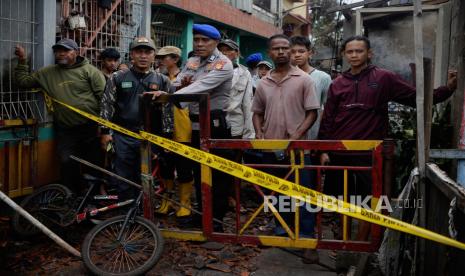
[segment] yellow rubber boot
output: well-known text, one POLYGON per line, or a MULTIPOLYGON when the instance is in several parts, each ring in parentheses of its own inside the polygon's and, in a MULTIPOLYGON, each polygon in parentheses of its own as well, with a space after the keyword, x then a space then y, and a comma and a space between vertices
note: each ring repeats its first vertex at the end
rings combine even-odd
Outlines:
MULTIPOLYGON (((171 209, 175 209, 173 207, 173 203, 165 199, 162 199, 160 206, 156 211, 157 213, 165 215, 169 213, 171 209)), ((165 185, 166 190, 163 195, 167 197, 172 198, 173 191, 174 187, 174 181, 172 180, 163 180, 163 182, 165 185)))
MULTIPOLYGON (((193 188, 194 181, 189 182, 180 183, 179 186, 179 199, 181 204, 190 208, 191 208, 191 200, 190 200, 193 188)), ((188 209, 183 207, 180 207, 176 213, 177 218, 178 217, 183 217, 190 216, 192 211, 188 209)))

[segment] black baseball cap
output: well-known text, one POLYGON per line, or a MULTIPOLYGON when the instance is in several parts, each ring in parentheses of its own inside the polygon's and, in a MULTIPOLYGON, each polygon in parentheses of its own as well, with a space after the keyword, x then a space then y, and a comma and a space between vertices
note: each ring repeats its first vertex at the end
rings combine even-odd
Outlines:
POLYGON ((118 59, 120 58, 120 54, 119 51, 114 48, 107 48, 101 52, 100 58, 103 60, 103 59, 108 58, 118 59))
POLYGON ((52 47, 53 51, 54 50, 59 47, 61 47, 65 48, 69 50, 78 50, 79 48, 78 44, 73 40, 68 38, 64 38, 59 41, 54 45, 52 47))

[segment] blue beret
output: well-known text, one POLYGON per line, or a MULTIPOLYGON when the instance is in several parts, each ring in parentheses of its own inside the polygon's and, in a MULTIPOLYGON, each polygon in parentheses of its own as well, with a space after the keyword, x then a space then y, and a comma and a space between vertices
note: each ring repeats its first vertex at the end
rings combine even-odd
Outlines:
POLYGON ((255 53, 250 55, 245 59, 247 60, 245 60, 247 64, 252 63, 257 63, 263 60, 262 54, 260 53, 255 53))
POLYGON ((196 33, 204 35, 212 39, 218 40, 221 39, 221 36, 219 31, 214 27, 210 25, 206 24, 193 24, 193 33, 196 33))

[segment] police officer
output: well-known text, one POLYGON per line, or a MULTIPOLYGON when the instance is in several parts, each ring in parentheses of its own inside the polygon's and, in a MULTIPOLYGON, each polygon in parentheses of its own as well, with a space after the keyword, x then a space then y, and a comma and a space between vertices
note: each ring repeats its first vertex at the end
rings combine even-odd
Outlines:
POLYGON ((239 46, 236 42, 230 39, 224 39, 218 45, 218 49, 226 56, 230 59, 233 64, 234 70, 230 99, 230 104, 228 110, 228 121, 231 125, 232 139, 251 139, 255 138, 255 135, 252 122, 252 114, 251 110, 253 94, 252 89, 252 78, 250 73, 246 67, 238 63, 238 59, 240 55, 239 46))
MULTIPOLYGON (((210 93, 210 116, 211 138, 226 139, 231 138, 231 132, 226 120, 226 112, 229 105, 233 74, 233 66, 230 60, 217 49, 217 46, 221 37, 219 32, 214 26, 203 24, 194 24, 193 29, 194 38, 193 39, 194 56, 188 59, 186 65, 178 76, 174 85, 178 87, 176 94, 185 94, 210 93)), ((212 175, 213 185, 212 191, 213 199, 213 216, 218 219, 222 219, 226 213, 228 207, 227 198, 228 185, 232 184, 232 178, 228 175, 214 170, 212 175)), ((199 111, 197 103, 192 103, 189 108, 193 128, 192 139, 193 145, 199 147, 199 111)), ((197 192, 197 199, 200 205, 200 168, 197 163, 194 170, 197 192)), ((232 158, 232 152, 225 150, 212 150, 212 153, 220 155, 226 158, 232 158)), ((222 231, 222 225, 214 223, 214 231, 222 231)))
MULTIPOLYGON (((101 117, 132 131, 137 132, 142 129, 142 121, 139 114, 139 95, 146 93, 153 94, 154 97, 168 91, 172 88, 170 81, 167 77, 151 70, 155 57, 155 45, 151 39, 144 37, 138 37, 131 43, 130 50, 130 54, 133 66, 129 70, 119 71, 115 72, 107 82, 101 104, 101 117)), ((107 144, 112 140, 115 148, 114 169, 115 173, 125 178, 138 183, 140 182, 140 141, 136 139, 121 133, 115 132, 111 135, 108 128, 102 127, 101 130, 102 135, 101 140, 102 147, 106 148, 107 144)), ((136 190, 127 184, 118 180, 114 180, 115 187, 122 198, 133 198, 136 194, 136 190)))
POLYGON ((258 74, 257 66, 259 62, 263 61, 263 57, 261 53, 255 53, 250 55, 245 59, 245 61, 247 66, 252 76, 253 86, 253 90, 255 93, 255 90, 258 84, 258 82, 260 78, 258 74))

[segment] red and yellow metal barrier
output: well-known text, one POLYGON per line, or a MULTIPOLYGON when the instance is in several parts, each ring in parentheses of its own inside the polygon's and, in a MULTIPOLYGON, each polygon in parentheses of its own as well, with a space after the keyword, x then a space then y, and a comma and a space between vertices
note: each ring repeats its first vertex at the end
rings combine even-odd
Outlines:
MULTIPOLYGON (((382 191, 382 171, 383 158, 382 153, 383 145, 382 141, 295 141, 273 140, 226 140, 204 139, 204 148, 213 149, 228 149, 243 150, 247 149, 262 150, 284 150, 289 152, 290 160, 289 165, 258 164, 245 164, 251 167, 261 169, 273 167, 287 167, 289 171, 284 179, 288 179, 293 174, 295 183, 300 184, 299 174, 300 170, 314 170, 317 174, 317 190, 321 192, 321 182, 322 170, 339 170, 343 171, 344 202, 348 202, 348 172, 356 170, 371 171, 373 181, 372 186, 373 195, 372 206, 376 206, 377 201, 382 191), (304 152, 315 151, 328 151, 337 152, 358 151, 371 152, 373 162, 371 166, 334 166, 304 165, 304 152)), ((242 221, 238 220, 240 205, 236 209, 236 231, 232 233, 216 233, 212 231, 195 232, 189 231, 164 230, 164 235, 189 240, 213 240, 221 242, 252 243, 267 246, 294 247, 299 248, 317 248, 358 251, 375 251, 378 247, 381 240, 382 227, 376 225, 371 225, 370 241, 360 241, 350 240, 350 221, 344 214, 342 220, 343 236, 342 240, 326 238, 322 235, 323 229, 322 225, 321 212, 317 214, 316 227, 317 238, 300 237, 299 208, 295 207, 294 220, 294 225, 287 224, 273 205, 265 201, 248 217, 242 221), (288 237, 268 235, 254 235, 246 234, 246 231, 264 210, 266 205, 273 215, 286 232, 288 237)), ((211 183, 211 169, 207 166, 202 165, 202 188, 204 221, 211 222, 212 217, 210 209, 212 205, 211 188, 216 183, 211 183)), ((259 187, 254 185, 255 189, 261 196, 265 195, 259 187)), ((240 204, 240 198, 236 192, 236 204, 240 204)), ((271 195, 278 195, 274 191, 271 195)), ((294 203, 298 206, 299 200, 294 203)))

